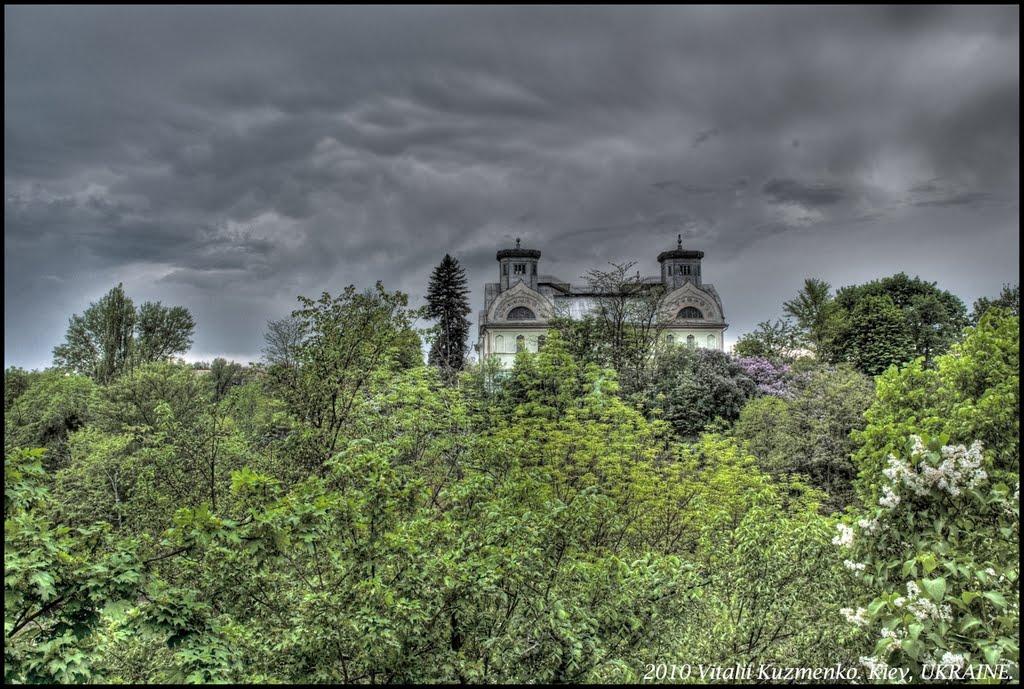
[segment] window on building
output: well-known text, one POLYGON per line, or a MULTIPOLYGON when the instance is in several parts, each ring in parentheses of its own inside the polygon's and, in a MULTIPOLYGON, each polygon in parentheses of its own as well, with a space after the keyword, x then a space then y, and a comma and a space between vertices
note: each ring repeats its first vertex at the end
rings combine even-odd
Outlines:
POLYGON ((508 320, 534 320, 536 317, 533 311, 526 307, 519 306, 510 310, 507 317, 508 320))
POLYGON ((501 353, 499 352, 504 352, 504 339, 502 335, 497 335, 495 338, 495 351, 501 353))
POLYGON ((666 339, 667 343, 671 345, 672 344, 674 343, 674 336, 671 334, 667 334, 666 339))
POLYGON ((516 353, 525 351, 525 338, 522 334, 516 337, 516 353))
POLYGON ((699 276, 701 275, 701 267, 699 263, 696 267, 696 275, 699 276))
POLYGON ((682 265, 683 275, 691 275, 690 271, 691 267, 688 265, 684 265, 683 267, 682 265))
POLYGON ((542 348, 543 348, 546 341, 546 336, 541 334, 538 338, 538 351, 542 348))
POLYGON ((716 344, 716 339, 714 335, 708 335, 706 339, 708 348, 715 348, 717 343, 716 344))
POLYGON ((537 275, 537 266, 536 264, 532 264, 531 267, 531 271, 533 276, 537 275))
POLYGON ((695 348, 695 338, 692 334, 687 336, 687 346, 691 348, 695 348))
POLYGON ((514 275, 526 275, 526 264, 514 264, 514 275))
POLYGON ((677 317, 683 319, 703 319, 703 315, 701 311, 696 308, 688 305, 680 310, 677 317))
POLYGON ((508 265, 507 263, 502 265, 502 274, 506 276, 508 275, 508 265))

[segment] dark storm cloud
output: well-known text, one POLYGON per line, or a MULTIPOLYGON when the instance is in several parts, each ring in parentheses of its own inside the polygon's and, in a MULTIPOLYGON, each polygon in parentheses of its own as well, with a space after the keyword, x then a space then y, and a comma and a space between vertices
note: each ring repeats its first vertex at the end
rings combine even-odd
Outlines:
POLYGON ((544 251, 542 271, 575 281, 591 267, 631 260, 653 274, 656 254, 683 232, 686 242, 707 252, 705 273, 723 295, 732 338, 776 312, 808 274, 843 284, 903 269, 936 280, 968 299, 993 291, 1018 273, 1019 11, 1014 7, 788 8, 724 7, 254 7, 5 7, 5 361, 30 366, 45 365, 71 314, 121 280, 136 298, 186 304, 198 317, 195 356, 256 357, 264 321, 293 309, 296 296, 381 280, 420 299, 430 270, 446 251, 460 258, 469 270, 475 310, 482 306, 482 284, 494 278, 494 251, 518 237, 544 251))
POLYGON ((823 206, 835 204, 844 199, 846 194, 840 187, 823 183, 815 184, 804 184, 791 179, 772 179, 764 184, 762 191, 776 202, 794 202, 809 206, 823 206))

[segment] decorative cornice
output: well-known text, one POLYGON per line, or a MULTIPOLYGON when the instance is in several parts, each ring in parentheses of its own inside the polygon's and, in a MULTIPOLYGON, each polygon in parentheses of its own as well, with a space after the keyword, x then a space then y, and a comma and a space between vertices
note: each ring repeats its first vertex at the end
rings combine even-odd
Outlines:
POLYGON ((496 255, 496 260, 501 260, 507 258, 522 258, 539 259, 541 255, 541 251, 539 250, 514 248, 515 249, 509 249, 499 250, 496 255))

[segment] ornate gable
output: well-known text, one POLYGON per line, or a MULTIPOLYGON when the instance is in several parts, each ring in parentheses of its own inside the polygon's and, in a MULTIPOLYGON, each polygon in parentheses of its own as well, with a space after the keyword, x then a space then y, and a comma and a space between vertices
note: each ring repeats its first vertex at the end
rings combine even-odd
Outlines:
POLYGON ((509 321, 508 316, 513 309, 524 307, 532 312, 537 320, 548 320, 554 316, 554 307, 550 300, 521 281, 512 287, 498 295, 487 311, 487 319, 488 323, 503 322, 515 322, 520 319, 509 321))
POLYGON ((686 322, 688 318, 679 316, 680 312, 688 307, 696 309, 702 315, 701 322, 720 323, 724 321, 722 313, 715 297, 710 293, 689 282, 664 296, 660 309, 661 319, 665 322, 686 322))

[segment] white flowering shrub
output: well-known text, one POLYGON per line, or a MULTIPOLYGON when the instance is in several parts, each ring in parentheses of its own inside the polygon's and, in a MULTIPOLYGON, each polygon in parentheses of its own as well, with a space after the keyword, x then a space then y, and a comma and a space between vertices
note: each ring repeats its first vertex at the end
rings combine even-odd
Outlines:
POLYGON ((860 661, 867 669, 906 667, 918 680, 925 665, 965 668, 1003 665, 1010 676, 1019 678, 1019 482, 1012 486, 990 479, 990 463, 979 441, 967 446, 946 444, 947 438, 936 438, 927 442, 912 435, 900 456, 890 455, 878 479, 869 507, 839 523, 832 543, 839 549, 845 569, 869 592, 870 599, 840 611, 847 622, 860 630, 865 652, 860 661))

